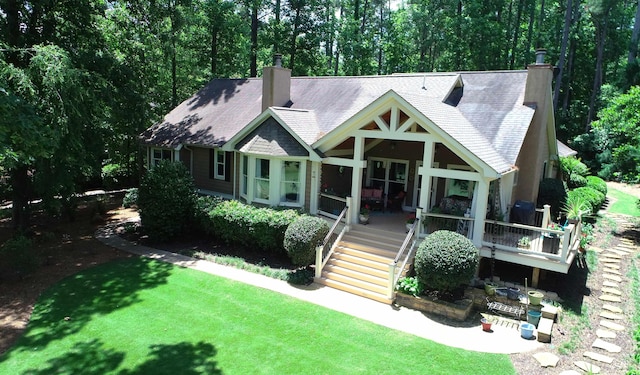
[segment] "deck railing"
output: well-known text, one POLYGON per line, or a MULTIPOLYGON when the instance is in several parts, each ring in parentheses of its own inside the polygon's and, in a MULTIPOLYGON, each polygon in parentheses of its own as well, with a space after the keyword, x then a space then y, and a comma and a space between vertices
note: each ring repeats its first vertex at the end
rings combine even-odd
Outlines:
POLYGON ((340 213, 347 205, 347 197, 342 197, 328 193, 321 193, 319 201, 319 209, 320 213, 326 216, 331 218, 336 219, 340 213))
MULTIPOLYGON (((320 278, 322 273, 322 269, 330 257, 334 249, 335 244, 339 242, 348 229, 347 221, 349 210, 349 205, 347 204, 344 207, 337 217, 334 223, 320 245, 316 248, 315 277, 320 278), (338 233, 338 228, 344 219, 345 221, 345 226, 338 233)), ((346 200, 345 203, 349 203, 346 200)))
POLYGON ((435 213, 427 213, 423 215, 424 231, 427 235, 439 230, 447 230, 457 232, 472 240, 473 234, 474 218, 463 216, 435 213))
POLYGON ((580 223, 567 225, 563 230, 556 230, 545 228, 530 226, 521 224, 487 221, 485 224, 485 232, 483 238, 483 246, 494 247, 499 250, 540 256, 551 260, 555 260, 565 262, 570 252, 576 250, 579 245, 579 241, 581 234, 581 227, 580 223))
POLYGON ((404 241, 395 258, 389 265, 389 268, 388 281, 389 279, 387 297, 391 299, 395 291, 395 287, 406 266, 407 262, 412 256, 415 250, 415 243, 416 245, 415 235, 420 224, 420 219, 416 218, 413 224, 410 228, 404 241), (401 259, 404 259, 400 267, 397 266, 401 259))

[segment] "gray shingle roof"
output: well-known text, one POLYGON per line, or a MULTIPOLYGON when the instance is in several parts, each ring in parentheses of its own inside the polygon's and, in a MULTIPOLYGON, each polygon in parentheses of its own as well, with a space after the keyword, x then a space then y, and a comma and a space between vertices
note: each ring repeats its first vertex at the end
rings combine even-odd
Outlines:
MULTIPOLYGON (((524 106, 523 102, 527 71, 500 71, 491 72, 430 73, 359 77, 291 77, 291 108, 272 108, 275 114, 306 143, 310 145, 352 117, 372 102, 391 90, 404 98, 470 151, 477 155, 498 172, 504 171, 514 164, 535 109, 524 106), (464 87, 457 90, 448 105, 442 102, 454 87, 458 79, 462 80, 464 87)), ((247 79, 215 79, 204 88, 170 112, 161 123, 154 125, 141 135, 145 143, 170 147, 175 147, 182 144, 210 147, 222 145, 235 135, 261 113, 262 82, 260 78, 247 79)))

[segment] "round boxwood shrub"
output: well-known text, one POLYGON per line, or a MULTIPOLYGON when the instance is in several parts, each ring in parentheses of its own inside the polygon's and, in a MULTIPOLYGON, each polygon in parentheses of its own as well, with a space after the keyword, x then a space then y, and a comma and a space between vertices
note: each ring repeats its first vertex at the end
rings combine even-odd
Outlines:
POLYGON ((456 232, 441 230, 430 234, 419 246, 415 256, 414 268, 419 281, 429 288, 444 292, 451 292, 472 279, 475 274, 478 263, 478 253, 477 249, 470 240, 456 232))
POLYGON ((568 189, 573 189, 581 187, 587 186, 587 178, 583 176, 576 174, 571 174, 567 180, 567 185, 568 189))
POLYGON ((303 215, 287 227, 284 239, 284 247, 292 261, 295 265, 306 266, 315 263, 315 254, 316 248, 327 234, 330 228, 327 222, 321 218, 303 215))
POLYGON ((582 187, 570 191, 571 194, 580 196, 588 202, 592 208, 591 212, 595 214, 599 209, 605 200, 605 195, 599 191, 589 187, 582 187))
POLYGON ((587 176, 586 179, 586 186, 598 191, 604 195, 606 196, 608 191, 607 190, 607 186, 606 182, 602 178, 595 176, 587 176))
POLYGON ((138 193, 138 203, 143 231, 148 234, 149 238, 154 241, 165 241, 173 239, 184 233, 191 226, 196 199, 195 187, 192 177, 181 162, 162 161, 143 176, 138 193))

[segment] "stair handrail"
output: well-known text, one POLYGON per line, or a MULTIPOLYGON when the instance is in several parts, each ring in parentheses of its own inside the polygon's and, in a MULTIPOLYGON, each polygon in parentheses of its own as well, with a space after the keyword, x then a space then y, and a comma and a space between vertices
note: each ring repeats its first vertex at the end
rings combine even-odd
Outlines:
POLYGON ((416 217, 413 224, 411 225, 402 245, 393 261, 389 265, 388 298, 393 298, 393 294, 395 290, 395 287, 399 279, 401 272, 396 275, 397 264, 402 256, 408 249, 408 253, 404 259, 402 266, 398 269, 403 270, 405 267, 414 250, 416 242, 414 238, 416 231, 419 226, 420 218, 416 217))
POLYGON ((327 234, 324 238, 320 245, 316 246, 316 260, 315 275, 317 278, 321 277, 322 270, 330 256, 333 251, 334 245, 344 234, 348 229, 347 224, 338 235, 335 241, 331 245, 326 254, 325 253, 326 248, 329 244, 332 237, 335 233, 338 226, 348 213, 349 205, 346 205, 338 216, 327 234))

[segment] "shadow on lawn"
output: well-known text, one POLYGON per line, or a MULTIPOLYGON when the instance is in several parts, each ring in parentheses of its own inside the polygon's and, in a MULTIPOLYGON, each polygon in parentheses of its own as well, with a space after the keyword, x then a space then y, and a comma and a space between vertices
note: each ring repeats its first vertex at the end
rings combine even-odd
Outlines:
POLYGON ((0 362, 7 359, 12 353, 46 347, 51 342, 77 332, 96 315, 103 315, 134 304, 140 301, 138 291, 155 287, 165 283, 174 266, 170 264, 142 258, 134 258, 125 260, 113 262, 92 268, 81 273, 68 277, 43 294, 36 304, 25 335, 4 356, 0 358, 0 362))
MULTIPOLYGON (((191 343, 182 342, 174 345, 155 345, 150 347, 150 358, 132 370, 119 371, 118 373, 124 375, 153 374, 181 374, 185 375, 198 374, 222 374, 221 370, 217 368, 217 362, 213 360, 217 352, 214 346, 205 342, 191 343)), ((105 347, 98 339, 86 342, 76 343, 73 349, 47 362, 47 367, 41 369, 24 371, 29 375, 46 375, 54 373, 98 375, 114 372, 118 369, 125 357, 125 353, 105 347)))

